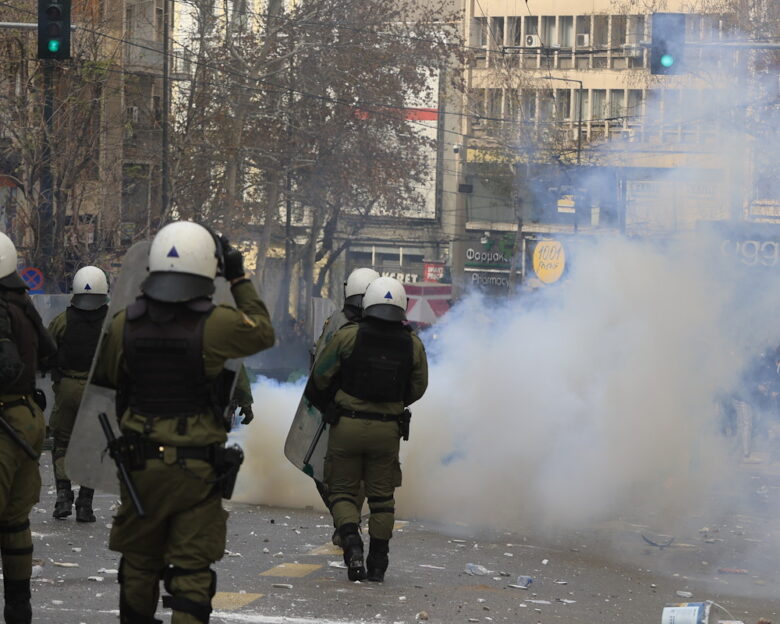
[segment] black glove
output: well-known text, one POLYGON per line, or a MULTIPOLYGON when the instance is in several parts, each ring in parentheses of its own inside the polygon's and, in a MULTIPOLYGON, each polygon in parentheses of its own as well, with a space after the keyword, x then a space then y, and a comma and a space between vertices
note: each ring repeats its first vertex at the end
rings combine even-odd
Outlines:
POLYGON ((222 247, 224 263, 224 277, 229 281, 243 277, 245 273, 243 262, 243 257, 240 251, 231 246, 227 238, 220 236, 220 240, 222 247))
POLYGON ((240 406, 239 415, 243 416, 241 423, 242 425, 246 425, 250 423, 254 419, 254 415, 251 406, 240 406))

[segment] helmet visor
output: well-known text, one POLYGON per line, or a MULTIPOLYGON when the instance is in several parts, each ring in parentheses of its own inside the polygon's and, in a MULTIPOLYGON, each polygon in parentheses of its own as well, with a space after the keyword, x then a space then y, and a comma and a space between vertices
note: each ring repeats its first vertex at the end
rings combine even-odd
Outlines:
POLYGON ((103 294, 86 294, 82 293, 73 295, 71 299, 71 305, 76 308, 87 311, 95 310, 108 303, 108 296, 103 294))
POLYGON ((396 305, 388 304, 377 304, 367 307, 363 312, 363 317, 371 317, 387 321, 400 322, 406 320, 405 311, 396 305))
POLYGON ((151 298, 159 301, 172 303, 189 301, 193 299, 212 296, 215 289, 214 280, 206 277, 187 273, 171 272, 151 272, 144 281, 141 287, 144 294, 151 298))

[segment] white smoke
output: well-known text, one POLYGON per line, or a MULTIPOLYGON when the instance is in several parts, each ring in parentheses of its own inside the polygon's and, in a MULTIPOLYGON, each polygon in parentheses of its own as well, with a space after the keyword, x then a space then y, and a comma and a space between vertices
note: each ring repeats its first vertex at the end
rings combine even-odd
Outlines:
MULTIPOLYGON (((397 494, 402 516, 514 530, 527 524, 575 527, 598 519, 663 512, 669 522, 684 518, 691 507, 713 499, 729 471, 729 453, 719 426, 716 400, 737 382, 750 341, 759 339, 735 306, 721 269, 688 238, 664 247, 614 237, 580 247, 566 281, 543 293, 501 302, 474 294, 461 301, 429 335, 430 383, 427 393, 413 408, 412 439, 403 445, 404 484, 397 494)), ((264 380, 254 386, 257 419, 245 432, 246 464, 240 475, 240 500, 288 506, 321 505, 311 480, 286 462, 281 450, 303 387, 264 380)), ((755 321, 756 309, 745 310, 755 321)))

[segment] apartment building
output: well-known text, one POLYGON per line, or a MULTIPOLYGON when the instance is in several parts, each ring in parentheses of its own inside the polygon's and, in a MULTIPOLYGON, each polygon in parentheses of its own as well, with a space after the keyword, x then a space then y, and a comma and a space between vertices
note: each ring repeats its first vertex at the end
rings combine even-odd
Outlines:
MULTIPOLYGON (((745 98, 752 90, 751 52, 721 44, 747 35, 738 31, 729 15, 688 13, 685 2, 664 2, 664 12, 686 12, 686 67, 693 70, 677 76, 654 76, 649 70, 652 13, 640 13, 636 4, 611 0, 466 0, 464 33, 474 57, 464 76, 467 85, 460 128, 465 146, 455 164, 460 174, 462 222, 467 239, 453 255, 453 268, 465 283, 507 284, 519 276, 509 277, 510 268, 526 274, 536 240, 607 228, 643 236, 667 236, 670 232, 695 228, 700 221, 751 218, 759 207, 750 183, 751 142, 734 136, 734 114, 722 114, 748 105, 745 98), (511 254, 480 253, 511 240, 524 249, 512 268, 511 254), (491 257, 491 262, 474 261, 475 257, 491 257)), ((764 217, 780 214, 764 204, 759 208, 764 217)))

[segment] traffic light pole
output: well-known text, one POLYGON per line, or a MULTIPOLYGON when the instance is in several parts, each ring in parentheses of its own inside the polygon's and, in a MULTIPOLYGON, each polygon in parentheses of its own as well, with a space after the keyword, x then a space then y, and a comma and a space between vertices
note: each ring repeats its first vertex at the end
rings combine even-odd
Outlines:
POLYGON ((51 148, 50 139, 53 129, 54 101, 54 62, 43 60, 44 103, 43 113, 45 128, 43 142, 40 184, 40 195, 38 212, 39 222, 39 246, 41 256, 47 263, 51 263, 53 255, 55 226, 53 216, 53 185, 51 159, 51 148))

